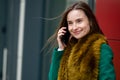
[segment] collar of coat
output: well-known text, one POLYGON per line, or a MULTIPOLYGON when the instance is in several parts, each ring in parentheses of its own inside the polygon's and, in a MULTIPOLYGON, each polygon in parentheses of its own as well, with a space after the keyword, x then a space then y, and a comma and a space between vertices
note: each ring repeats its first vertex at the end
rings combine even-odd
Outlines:
POLYGON ((58 74, 58 80, 97 80, 99 72, 99 68, 100 54, 100 50, 101 44, 107 43, 106 40, 106 39, 103 35, 99 34, 92 34, 88 35, 81 40, 76 42, 77 43, 71 44, 71 43, 67 45, 67 47, 64 52, 63 56, 62 56, 59 69, 58 74))

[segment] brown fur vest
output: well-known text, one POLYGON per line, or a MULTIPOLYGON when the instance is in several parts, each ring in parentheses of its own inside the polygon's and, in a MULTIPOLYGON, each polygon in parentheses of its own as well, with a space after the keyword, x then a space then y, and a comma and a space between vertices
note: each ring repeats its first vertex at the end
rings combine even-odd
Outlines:
POLYGON ((78 44, 68 44, 67 48, 66 48, 61 60, 58 74, 58 80, 96 80, 98 79, 99 69, 100 54, 100 50, 101 44, 106 43, 106 40, 104 36, 99 34, 93 34, 91 35, 87 35, 87 37, 86 37, 81 40, 76 43, 78 44))

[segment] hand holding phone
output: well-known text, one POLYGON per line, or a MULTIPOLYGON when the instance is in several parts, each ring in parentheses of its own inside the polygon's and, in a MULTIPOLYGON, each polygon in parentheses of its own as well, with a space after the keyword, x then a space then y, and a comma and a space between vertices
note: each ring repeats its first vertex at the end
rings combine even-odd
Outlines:
POLYGON ((57 39, 59 48, 64 49, 65 48, 69 38, 69 32, 67 28, 68 27, 63 27, 59 29, 57 39))

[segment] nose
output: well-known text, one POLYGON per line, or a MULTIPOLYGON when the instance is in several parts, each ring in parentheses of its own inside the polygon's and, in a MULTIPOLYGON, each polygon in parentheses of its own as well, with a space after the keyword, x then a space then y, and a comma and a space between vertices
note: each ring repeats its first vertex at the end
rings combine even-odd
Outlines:
POLYGON ((72 30, 76 30, 77 29, 77 25, 78 24, 74 23, 72 28, 74 29, 72 30))

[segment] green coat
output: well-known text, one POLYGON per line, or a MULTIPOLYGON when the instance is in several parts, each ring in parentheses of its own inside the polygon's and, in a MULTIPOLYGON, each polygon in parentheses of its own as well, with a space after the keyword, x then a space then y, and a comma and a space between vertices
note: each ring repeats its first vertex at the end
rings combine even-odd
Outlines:
MULTIPOLYGON (((113 53, 110 47, 106 44, 102 44, 100 53, 100 57, 99 70, 100 71, 99 74, 99 80, 116 80, 115 72, 112 60, 113 58, 113 53)), ((57 49, 54 49, 52 57, 52 62, 50 68, 49 75, 48 79, 49 77, 49 80, 57 80, 58 73, 60 61, 63 53, 65 51, 57 51, 57 49)))

